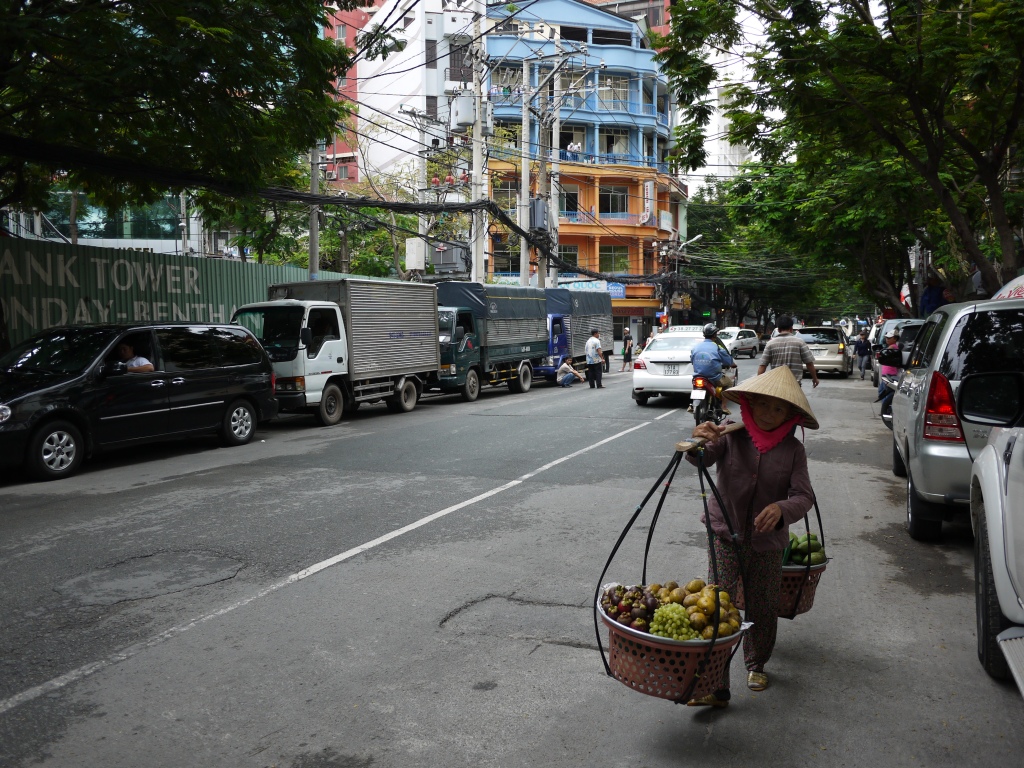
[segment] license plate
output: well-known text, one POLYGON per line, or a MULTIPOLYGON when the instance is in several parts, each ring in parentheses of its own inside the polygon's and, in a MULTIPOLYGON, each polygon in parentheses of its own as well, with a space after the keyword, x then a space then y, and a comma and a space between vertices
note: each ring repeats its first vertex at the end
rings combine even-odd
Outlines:
POLYGON ((828 353, 826 349, 820 349, 812 348, 810 350, 815 358, 821 357, 828 353))
POLYGON ((706 391, 702 389, 692 390, 691 397, 692 400, 701 400, 705 399, 706 395, 706 391))
POLYGON ((679 364, 664 364, 664 375, 679 375, 679 364))

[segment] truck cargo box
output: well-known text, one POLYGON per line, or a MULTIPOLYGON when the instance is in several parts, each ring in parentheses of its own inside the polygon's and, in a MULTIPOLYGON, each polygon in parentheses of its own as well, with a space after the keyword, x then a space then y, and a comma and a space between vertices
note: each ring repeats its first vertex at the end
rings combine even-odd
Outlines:
POLYGON ((438 305, 469 308, 475 318, 485 321, 481 326, 486 336, 479 341, 490 347, 513 344, 533 344, 541 340, 546 345, 548 336, 546 299, 543 290, 524 286, 486 285, 478 283, 448 281, 436 283, 438 305))
POLYGON ((336 303, 341 307, 348 337, 350 376, 354 379, 437 371, 439 359, 436 289, 430 284, 358 277, 342 279, 281 284, 269 287, 268 296, 270 300, 288 299, 336 303))
POLYGON ((585 346, 594 329, 599 330, 603 350, 607 351, 612 348, 614 331, 611 298, 607 292, 589 291, 581 291, 559 288, 549 288, 545 289, 547 299, 547 311, 549 315, 561 315, 568 318, 567 343, 570 355, 576 359, 585 355, 585 346))

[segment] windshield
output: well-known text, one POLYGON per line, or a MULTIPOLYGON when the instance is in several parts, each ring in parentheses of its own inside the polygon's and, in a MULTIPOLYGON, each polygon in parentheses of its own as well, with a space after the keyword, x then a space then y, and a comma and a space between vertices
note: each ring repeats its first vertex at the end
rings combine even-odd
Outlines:
POLYGON ((734 338, 734 332, 726 330, 718 331, 718 338, 728 340, 734 338))
POLYGON ((686 336, 670 337, 658 337, 651 341, 644 351, 644 355, 653 352, 684 351, 690 351, 696 344, 705 340, 701 337, 694 337, 686 336))
POLYGON ((450 343, 452 336, 455 319, 455 313, 450 311, 438 311, 439 341, 442 343, 450 343))
POLYGON ((65 374, 79 373, 89 366, 107 347, 117 334, 116 330, 105 328, 72 327, 45 332, 22 342, 0 357, 0 370, 8 370, 65 374))
POLYGON ((263 307, 238 310, 232 321, 246 328, 255 335, 266 350, 272 361, 282 362, 293 359, 297 353, 299 344, 299 334, 305 312, 304 307, 263 307))

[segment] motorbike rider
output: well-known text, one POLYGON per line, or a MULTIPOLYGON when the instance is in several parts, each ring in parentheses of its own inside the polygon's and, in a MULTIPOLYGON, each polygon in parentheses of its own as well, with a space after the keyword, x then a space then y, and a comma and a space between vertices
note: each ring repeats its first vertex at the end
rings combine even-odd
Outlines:
MULTIPOLYGON (((882 402, 881 408, 883 412, 891 404, 895 391, 889 388, 887 382, 891 379, 895 379, 899 374, 899 369, 893 366, 881 365, 879 371, 879 382, 878 395, 875 402, 882 402)), ((885 335, 884 342, 885 347, 890 348, 899 348, 899 337, 898 333, 895 329, 890 331, 885 335)))
MULTIPOLYGON (((724 390, 734 386, 734 379, 722 370, 727 367, 736 368, 736 364, 724 345, 718 337, 718 328, 712 323, 708 323, 703 328, 703 335, 705 340, 695 345, 691 351, 691 361, 694 375, 703 376, 716 386, 724 390)), ((723 413, 729 413, 723 401, 723 413)))

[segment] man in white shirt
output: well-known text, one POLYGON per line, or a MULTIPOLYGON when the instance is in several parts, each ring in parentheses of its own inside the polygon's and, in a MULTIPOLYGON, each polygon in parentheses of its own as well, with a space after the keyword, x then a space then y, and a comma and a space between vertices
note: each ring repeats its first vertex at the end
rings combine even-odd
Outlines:
POLYGON ((573 366, 570 358, 566 358, 556 373, 556 381, 560 387, 569 388, 578 379, 583 382, 584 378, 573 366))
POLYGON ((150 372, 154 371, 154 366, 147 358, 136 355, 132 344, 127 340, 119 343, 117 347, 118 354, 122 361, 126 363, 128 373, 133 373, 150 372))
POLYGON ((599 332, 597 329, 594 329, 591 336, 586 343, 585 347, 587 368, 586 378, 591 388, 603 388, 602 379, 604 362, 599 332))

